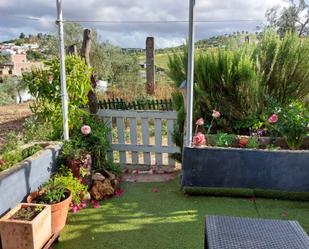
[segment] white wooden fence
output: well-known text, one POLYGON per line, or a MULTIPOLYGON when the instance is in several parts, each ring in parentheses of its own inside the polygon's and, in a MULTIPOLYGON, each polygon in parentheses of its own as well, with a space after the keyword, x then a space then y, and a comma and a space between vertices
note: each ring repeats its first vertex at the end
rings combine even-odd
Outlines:
POLYGON ((175 161, 169 156, 173 153, 179 152, 179 148, 172 142, 172 135, 177 117, 177 113, 172 111, 148 111, 106 110, 100 109, 97 115, 104 119, 109 128, 113 131, 109 134, 108 138, 111 145, 111 150, 108 155, 110 160, 116 161, 125 166, 148 166, 155 165, 159 167, 164 166, 175 167, 175 161), (115 156, 115 151, 119 153, 119 161, 115 156))

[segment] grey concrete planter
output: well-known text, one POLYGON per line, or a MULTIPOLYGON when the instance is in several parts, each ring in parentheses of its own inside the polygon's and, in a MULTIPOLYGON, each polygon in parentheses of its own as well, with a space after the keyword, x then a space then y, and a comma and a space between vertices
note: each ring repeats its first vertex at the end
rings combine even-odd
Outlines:
POLYGON ((304 192, 309 191, 309 151, 277 151, 255 150, 228 148, 217 148, 213 147, 199 148, 193 148, 185 147, 183 156, 182 175, 181 183, 182 187, 195 187, 218 188, 252 189, 269 190, 275 190, 295 192, 304 192))
POLYGON ((56 169, 56 159, 62 146, 61 143, 49 143, 49 145, 42 150, 38 152, 16 165, 0 173, 0 216, 1 216, 22 201, 32 191, 37 190, 37 188, 49 179, 51 175, 56 169))

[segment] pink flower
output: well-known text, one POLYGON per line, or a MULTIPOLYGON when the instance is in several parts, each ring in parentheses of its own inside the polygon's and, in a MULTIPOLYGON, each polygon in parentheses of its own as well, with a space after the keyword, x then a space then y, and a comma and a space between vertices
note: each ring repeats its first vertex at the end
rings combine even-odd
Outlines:
POLYGON ((206 139, 204 134, 200 132, 198 132, 193 138, 193 145, 197 146, 201 146, 206 144, 206 139))
POLYGON ((275 124, 278 120, 278 116, 275 114, 273 114, 269 117, 268 122, 271 124, 275 124))
POLYGON ((72 213, 74 213, 78 212, 79 209, 78 206, 74 205, 72 208, 72 213))
POLYGON ((81 202, 78 207, 80 208, 78 209, 81 209, 86 208, 87 204, 83 202, 81 202))
POLYGON ((91 132, 91 127, 87 125, 83 125, 81 129, 82 134, 85 135, 89 135, 91 132))
POLYGON ((93 208, 97 209, 97 208, 101 207, 100 206, 98 201, 93 201, 95 200, 91 201, 93 208))
POLYGON ((213 113, 212 114, 213 118, 218 118, 222 115, 221 114, 219 111, 213 110, 213 113))
POLYGON ((203 118, 199 118, 196 122, 196 125, 199 126, 203 126, 204 124, 204 119, 203 118))

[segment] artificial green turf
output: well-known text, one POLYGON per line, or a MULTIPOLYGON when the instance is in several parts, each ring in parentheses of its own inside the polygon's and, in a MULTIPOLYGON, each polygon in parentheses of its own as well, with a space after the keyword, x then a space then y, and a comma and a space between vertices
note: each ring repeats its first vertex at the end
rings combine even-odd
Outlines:
POLYGON ((281 219, 296 219, 309 233, 309 202, 304 202, 262 199, 257 198, 255 202, 247 198, 238 198, 195 196, 186 197, 179 189, 178 179, 170 182, 160 183, 124 183, 122 187, 126 190, 123 196, 111 199, 102 203, 99 209, 88 208, 76 214, 70 214, 67 225, 61 235, 60 243, 53 248, 60 249, 100 249, 104 248, 115 249, 202 249, 204 241, 204 215, 221 215, 268 218, 281 219), (159 192, 152 191, 155 187, 159 192))

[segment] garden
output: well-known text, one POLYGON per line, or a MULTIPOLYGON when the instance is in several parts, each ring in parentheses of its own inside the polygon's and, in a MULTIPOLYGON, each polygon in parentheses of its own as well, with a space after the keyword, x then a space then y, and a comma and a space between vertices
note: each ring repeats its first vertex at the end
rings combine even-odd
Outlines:
MULTIPOLYGON (((93 90, 91 76, 95 69, 88 67, 83 58, 75 55, 68 55, 65 60, 69 108, 69 122, 70 140, 63 142, 59 62, 57 58, 48 61, 45 68, 23 74, 23 81, 36 101, 31 103, 32 116, 25 120, 23 137, 10 132, 0 154, 0 216, 0 230, 3 249, 22 248, 49 248, 60 235, 59 243, 54 244, 52 248, 171 248, 202 248, 204 239, 203 231, 205 214, 278 219, 299 221, 305 231, 309 233, 309 139, 308 135, 309 115, 308 103, 309 85, 309 40, 290 33, 281 38, 274 30, 264 30, 257 43, 239 43, 235 41, 225 48, 220 47, 196 51, 194 97, 194 134, 191 146, 183 146, 186 106, 182 93, 178 88, 186 77, 187 49, 184 45, 183 53, 175 53, 169 56, 168 75, 174 81, 173 107, 177 114, 177 123, 174 128, 173 141, 182 151, 171 156, 183 164, 179 176, 166 182, 139 182, 140 171, 126 168, 109 159, 110 145, 108 137, 112 136, 114 123, 110 124, 88 111, 88 93, 93 90), (127 180, 132 171, 135 178, 133 182, 127 180)), ((149 174, 153 175, 160 174, 152 169, 149 174)))

